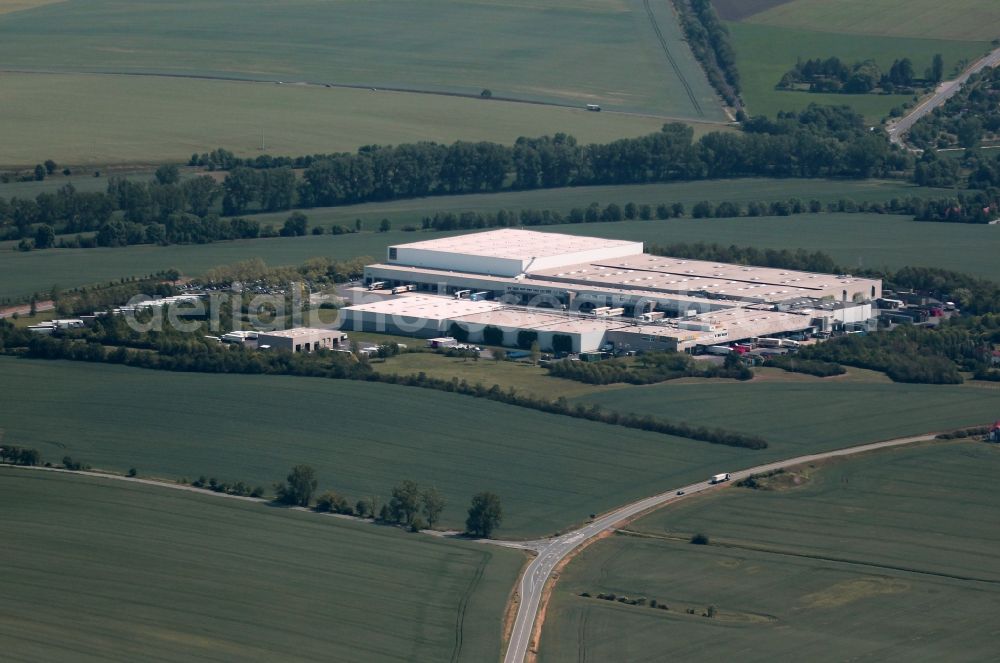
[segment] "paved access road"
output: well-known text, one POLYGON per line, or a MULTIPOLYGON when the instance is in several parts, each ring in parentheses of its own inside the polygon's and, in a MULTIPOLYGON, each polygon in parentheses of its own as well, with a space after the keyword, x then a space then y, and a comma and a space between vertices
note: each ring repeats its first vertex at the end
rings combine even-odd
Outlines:
POLYGON ((987 67, 994 67, 1000 64, 1000 48, 997 48, 976 62, 968 68, 956 79, 940 83, 933 94, 922 102, 907 115, 895 122, 890 123, 887 127, 887 131, 892 142, 902 147, 907 148, 902 136, 920 119, 941 105, 957 92, 972 74, 977 73, 987 67))
MULTIPOLYGON (((511 635, 509 646, 504 659, 504 663, 520 663, 524 661, 530 644, 533 629, 545 585, 557 565, 569 554, 603 532, 612 529, 620 523, 646 511, 706 490, 719 487, 705 481, 669 491, 631 503, 601 517, 574 531, 550 539, 524 543, 520 547, 537 550, 538 555, 527 567, 519 583, 520 603, 511 635), (683 491, 683 495, 678 495, 678 491, 683 491)), ((751 475, 841 456, 845 456, 935 439, 933 434, 894 439, 783 460, 731 473, 731 481, 738 481, 751 475)), ((718 468, 721 473, 726 468, 718 468)))

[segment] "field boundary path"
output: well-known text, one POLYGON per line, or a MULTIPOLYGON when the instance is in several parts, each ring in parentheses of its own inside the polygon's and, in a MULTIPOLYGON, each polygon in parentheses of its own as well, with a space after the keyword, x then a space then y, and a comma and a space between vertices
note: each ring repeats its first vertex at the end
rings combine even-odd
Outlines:
MULTIPOLYGON (((535 634, 535 622, 540 612, 544 613, 543 605, 547 586, 553 573, 565 559, 596 538, 615 528, 621 523, 653 509, 704 491, 725 486, 704 481, 639 500, 597 518, 583 527, 550 539, 534 542, 532 547, 538 552, 537 556, 526 568, 518 583, 520 603, 503 663, 522 663, 526 659, 532 640, 536 637, 540 640, 541 622, 535 634)), ((812 462, 934 440, 936 432, 921 435, 892 439, 772 462, 731 473, 731 481, 735 482, 753 475, 812 462)))
POLYGON ((940 83, 933 94, 921 102, 905 116, 895 121, 891 121, 887 124, 886 129, 891 142, 905 149, 916 152, 922 151, 910 147, 902 137, 919 120, 942 105, 958 91, 970 76, 988 67, 994 67, 1000 64, 1000 48, 997 48, 978 60, 966 69, 955 79, 940 83))

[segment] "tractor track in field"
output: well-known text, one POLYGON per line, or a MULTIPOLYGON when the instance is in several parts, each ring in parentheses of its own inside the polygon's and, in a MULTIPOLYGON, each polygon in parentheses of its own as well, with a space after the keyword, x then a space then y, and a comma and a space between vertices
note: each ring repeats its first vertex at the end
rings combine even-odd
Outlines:
POLYGON ((704 118, 705 114, 689 83, 681 71, 679 66, 669 48, 650 5, 650 0, 643 0, 644 7, 660 46, 677 77, 683 86, 687 95, 699 117, 704 118))
MULTIPOLYGON (((178 79, 272 85, 281 85, 293 88, 320 88, 362 90, 441 96, 493 102, 500 102, 569 109, 584 110, 585 104, 564 103, 494 95, 485 99, 479 94, 394 86, 379 87, 368 84, 269 79, 219 75, 107 70, 84 71, 0 68, 0 74, 87 76, 115 76, 178 79)), ((671 58, 672 64, 698 111, 698 118, 672 116, 645 112, 618 110, 605 110, 604 112, 633 117, 643 117, 682 122, 696 121, 700 123, 727 126, 731 122, 706 119, 687 82, 671 58)), ((659 28, 654 23, 654 28, 659 34, 659 28)), ((661 43, 665 44, 660 34, 661 43)))

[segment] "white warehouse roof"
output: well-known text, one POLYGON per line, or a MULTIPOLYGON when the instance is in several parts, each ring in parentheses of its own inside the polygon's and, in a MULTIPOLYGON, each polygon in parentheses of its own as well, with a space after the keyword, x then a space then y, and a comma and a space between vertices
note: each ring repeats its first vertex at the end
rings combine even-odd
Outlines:
POLYGON ((390 264, 512 277, 520 274, 590 261, 607 260, 640 254, 644 251, 642 242, 598 238, 506 228, 497 230, 423 241, 389 247, 387 260, 390 264))

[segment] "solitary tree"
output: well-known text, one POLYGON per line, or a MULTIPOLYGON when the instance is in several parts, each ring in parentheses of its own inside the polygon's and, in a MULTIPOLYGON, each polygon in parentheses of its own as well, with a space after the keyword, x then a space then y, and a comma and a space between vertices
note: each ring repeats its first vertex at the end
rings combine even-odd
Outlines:
POLYGON ((389 504, 389 511, 392 517, 395 521, 410 524, 420 507, 420 489, 416 482, 408 480, 404 480, 401 484, 393 488, 391 498, 389 504))
POLYGON ((47 172, 44 166, 40 164, 35 166, 33 173, 35 181, 41 181, 45 179, 47 172))
POLYGON ((280 232, 281 236, 287 237, 302 236, 306 235, 308 222, 307 215, 297 211, 291 214, 286 220, 280 232))
POLYGON ((294 467, 291 472, 286 478, 286 484, 280 484, 276 487, 277 501, 285 504, 308 507, 317 486, 314 469, 308 465, 301 464, 294 467))
POLYGON ((944 68, 943 56, 939 53, 933 56, 932 64, 930 73, 932 82, 939 82, 943 80, 944 68))
POLYGON ((387 218, 383 218, 380 223, 379 228, 379 232, 388 232, 391 228, 391 223, 387 218))
POLYGON ((421 496, 422 506, 422 511, 429 527, 433 528, 438 521, 441 513, 446 505, 446 501, 443 496, 434 486, 424 491, 421 496))
POLYGON ((491 492, 480 492, 473 497, 466 522, 466 530, 468 534, 485 538, 490 538, 495 529, 501 524, 503 515, 499 497, 491 492))
POLYGON ((530 353, 531 361, 533 365, 538 365, 541 355, 540 347, 539 342, 536 340, 531 343, 530 349, 530 353))
POLYGON ((57 168, 57 164, 53 160, 49 159, 43 163, 46 170, 49 175, 53 174, 57 168))

